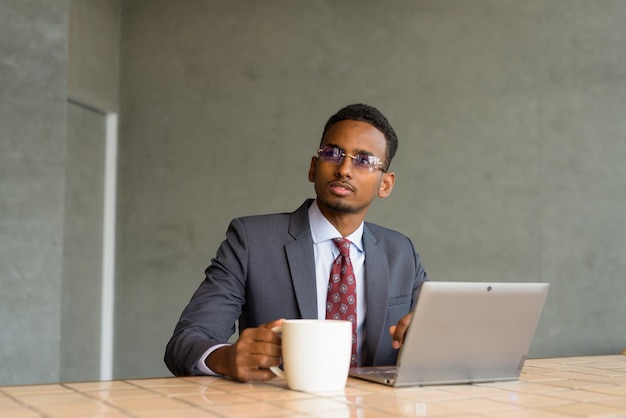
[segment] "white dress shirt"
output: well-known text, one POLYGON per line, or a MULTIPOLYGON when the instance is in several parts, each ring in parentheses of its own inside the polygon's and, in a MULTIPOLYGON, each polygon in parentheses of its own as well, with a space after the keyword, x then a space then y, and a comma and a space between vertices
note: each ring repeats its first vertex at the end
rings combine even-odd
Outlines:
POLYGON ((339 254, 339 250, 333 241, 334 238, 345 238, 351 241, 350 256, 356 279, 357 311, 357 348, 358 358, 362 359, 362 350, 365 333, 364 325, 366 308, 365 297, 364 271, 363 267, 365 258, 362 239, 363 231, 363 223, 349 236, 343 237, 338 231, 321 213, 315 200, 309 208, 309 220, 314 247, 317 295, 318 319, 326 319, 326 303, 329 278, 332 264, 339 254))

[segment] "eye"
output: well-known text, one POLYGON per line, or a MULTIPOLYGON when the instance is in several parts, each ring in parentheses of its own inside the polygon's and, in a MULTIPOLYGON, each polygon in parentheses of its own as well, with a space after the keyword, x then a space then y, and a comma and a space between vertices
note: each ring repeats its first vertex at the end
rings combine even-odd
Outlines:
POLYGON ((375 160, 378 158, 365 154, 358 154, 354 156, 354 160, 356 164, 363 166, 369 166, 375 162, 371 160, 375 160))
POLYGON ((332 146, 326 146, 318 150, 318 155, 322 160, 331 161, 337 161, 342 159, 344 154, 340 148, 332 146))
POLYGON ((329 156, 333 157, 334 158, 342 158, 344 154, 342 150, 340 148, 336 147, 329 147, 327 150, 329 156))

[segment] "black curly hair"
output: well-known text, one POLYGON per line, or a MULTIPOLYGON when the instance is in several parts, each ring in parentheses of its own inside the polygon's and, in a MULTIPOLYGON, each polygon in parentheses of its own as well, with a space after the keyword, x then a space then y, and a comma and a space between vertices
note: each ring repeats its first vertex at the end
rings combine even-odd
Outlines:
POLYGON ((341 109, 329 118, 325 125, 323 130, 321 144, 328 130, 336 123, 346 120, 353 120, 365 122, 373 126, 384 134, 386 142, 386 161, 384 167, 385 171, 388 170, 391 161, 395 154, 398 147, 398 139, 396 133, 387 119, 379 110, 371 106, 364 104, 351 104, 341 109))

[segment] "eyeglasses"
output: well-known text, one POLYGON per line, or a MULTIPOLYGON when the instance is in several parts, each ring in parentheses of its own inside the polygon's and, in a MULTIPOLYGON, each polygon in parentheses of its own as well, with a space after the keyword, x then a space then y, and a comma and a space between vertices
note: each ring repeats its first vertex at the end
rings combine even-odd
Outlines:
POLYGON ((354 155, 347 154, 344 150, 336 146, 328 145, 317 150, 318 158, 322 161, 338 165, 342 163, 345 157, 350 157, 353 161, 353 166, 357 168, 373 172, 379 169, 386 173, 386 171, 383 167, 383 162, 377 157, 369 154, 361 153, 354 155))

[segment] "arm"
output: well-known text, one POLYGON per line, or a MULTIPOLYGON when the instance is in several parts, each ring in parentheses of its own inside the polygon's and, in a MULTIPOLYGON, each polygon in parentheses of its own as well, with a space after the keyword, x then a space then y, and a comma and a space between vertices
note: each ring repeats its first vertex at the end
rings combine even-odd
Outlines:
POLYGON ((414 282, 414 286, 412 302, 412 310, 400 319, 396 325, 392 325, 389 329, 389 332, 392 338, 392 346, 395 350, 400 349, 404 341, 405 336, 412 317, 412 311, 416 306, 421 286, 424 281, 429 281, 420 259, 414 247, 412 249, 414 254, 416 266, 416 276, 414 282))
POLYGON ((188 375, 199 374, 196 365, 202 356, 212 347, 218 344, 226 343, 235 330, 235 322, 241 314, 246 296, 247 264, 248 252, 245 228, 239 220, 234 220, 229 226, 226 236, 210 266, 205 271, 206 276, 183 311, 166 349, 165 362, 174 375, 188 375))
POLYGON ((183 312, 166 350, 165 361, 174 375, 194 375, 207 373, 204 364, 210 371, 242 381, 253 380, 266 380, 275 376, 266 367, 279 364, 280 339, 269 330, 277 323, 275 318, 294 318, 299 316, 299 307, 293 294, 288 290, 292 288, 291 272, 287 263, 284 246, 286 242, 293 242, 293 236, 282 232, 289 224, 287 215, 237 218, 230 223, 226 236, 210 266, 206 269, 206 277, 183 312), (236 320, 239 320, 240 335, 238 340, 233 346, 222 346, 234 333, 236 320))

